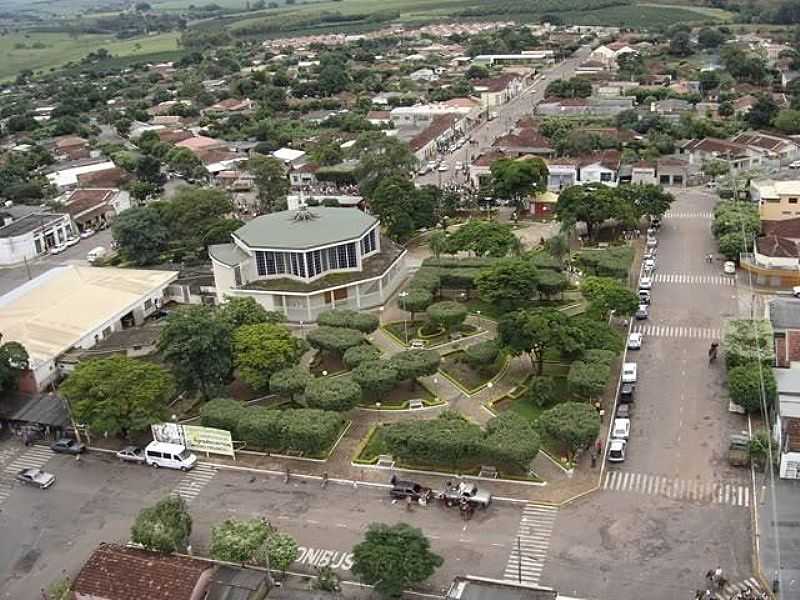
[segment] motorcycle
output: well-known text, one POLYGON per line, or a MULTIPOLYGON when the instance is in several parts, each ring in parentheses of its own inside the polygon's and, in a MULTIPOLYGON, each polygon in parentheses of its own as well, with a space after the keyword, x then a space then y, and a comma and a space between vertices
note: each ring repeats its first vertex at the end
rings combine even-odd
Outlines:
POLYGON ((713 363, 716 359, 717 358, 718 348, 719 344, 715 342, 716 343, 712 343, 708 351, 709 364, 713 363))

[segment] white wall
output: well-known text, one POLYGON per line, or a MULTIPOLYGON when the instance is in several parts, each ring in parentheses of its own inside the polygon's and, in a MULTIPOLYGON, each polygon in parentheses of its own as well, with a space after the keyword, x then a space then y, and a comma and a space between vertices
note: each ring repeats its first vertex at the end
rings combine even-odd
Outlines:
POLYGON ((0 238, 0 265, 14 265, 22 262, 26 259, 29 260, 37 256, 33 232, 18 237, 0 238))

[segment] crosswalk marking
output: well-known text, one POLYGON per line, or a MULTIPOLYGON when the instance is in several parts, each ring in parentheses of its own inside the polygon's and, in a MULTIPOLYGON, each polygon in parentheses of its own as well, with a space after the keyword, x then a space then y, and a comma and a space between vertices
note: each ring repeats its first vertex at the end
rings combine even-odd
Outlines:
POLYGON ((735 286, 735 278, 731 276, 696 274, 672 273, 656 273, 653 277, 654 283, 684 284, 691 285, 706 285, 735 286))
POLYGON ((667 211, 664 215, 664 219, 713 219, 713 213, 709 211, 667 211))
POLYGON ((9 497, 11 492, 13 488, 14 483, 12 479, 7 474, 2 474, 0 477, 0 505, 9 497))
POLYGON ((557 507, 527 504, 523 510, 517 537, 513 542, 511 551, 503 576, 505 580, 518 581, 521 575, 522 583, 538 584, 544 565, 549 547, 550 538, 558 510, 557 507))
POLYGON ((760 592, 764 591, 759 581, 755 577, 751 577, 746 580, 727 584, 724 589, 717 594, 717 597, 721 600, 732 600, 738 593, 743 592, 748 588, 752 589, 753 591, 760 592))
POLYGON ((636 493, 654 496, 663 496, 674 499, 717 504, 746 507, 750 506, 749 488, 745 485, 734 484, 726 482, 712 483, 703 483, 690 480, 673 479, 662 476, 611 470, 606 473, 603 483, 603 489, 610 491, 636 493))
POLYGON ((632 332, 641 333, 646 337, 668 337, 698 339, 711 340, 719 340, 722 334, 720 328, 691 327, 687 326, 682 327, 662 325, 650 325, 634 324, 632 327, 632 332))
POLYGON ((189 505, 216 474, 216 469, 210 466, 199 464, 186 473, 175 488, 174 493, 183 498, 189 505))
POLYGON ((49 448, 41 446, 33 446, 28 448, 20 455, 9 463, 5 468, 6 473, 14 474, 23 469, 28 468, 41 468, 52 458, 53 453, 49 448))

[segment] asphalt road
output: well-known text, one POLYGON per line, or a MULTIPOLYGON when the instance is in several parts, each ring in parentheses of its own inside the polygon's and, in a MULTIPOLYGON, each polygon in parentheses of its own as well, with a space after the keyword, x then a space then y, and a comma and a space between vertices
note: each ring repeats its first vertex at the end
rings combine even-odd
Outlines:
POLYGON ((86 256, 90 250, 101 245, 109 249, 112 238, 111 230, 106 229, 89 238, 81 240, 78 244, 69 248, 64 252, 56 256, 45 255, 29 261, 27 267, 23 264, 11 267, 0 267, 0 296, 6 293, 56 266, 72 264, 88 266, 86 256))
POLYGON ((455 169, 455 163, 468 164, 492 145, 497 138, 508 133, 520 118, 531 115, 535 106, 544 98, 544 92, 548 82, 554 79, 573 77, 575 69, 590 53, 590 48, 586 47, 580 49, 571 57, 536 75, 532 84, 518 96, 506 103, 492 110, 497 113, 497 118, 480 124, 468 134, 472 142, 466 144, 460 149, 442 156, 442 163, 447 165, 447 171, 434 171, 422 176, 417 176, 416 181, 419 185, 430 184, 441 186, 451 184, 463 184, 467 178, 462 171, 455 169))
MULTIPOLYGON (((328 563, 345 579, 353 579, 348 570, 352 546, 360 541, 369 522, 408 522, 422 529, 431 539, 433 549, 445 558, 445 564, 424 587, 431 592, 441 592, 455 575, 468 573, 501 578, 519 526, 522 506, 498 501, 466 523, 456 511, 433 504, 426 507, 414 506, 410 513, 403 503, 392 503, 385 489, 360 485, 356 488, 331 483, 323 490, 318 482, 290 481, 247 472, 197 470, 187 473, 122 464, 106 454, 89 454, 78 463, 71 457, 52 455, 45 448, 41 465, 59 478, 51 488, 43 491, 15 484, 0 507, 0 598, 32 598, 64 572, 75 574, 97 544, 103 541, 126 543, 131 523, 140 509, 177 490, 188 498, 194 522, 192 539, 193 551, 202 555, 209 542, 210 526, 227 518, 265 517, 280 529, 293 535, 302 547, 301 557, 291 570, 310 573, 328 563)), ((3 479, 10 482, 15 456, 10 456, 0 471, 0 492, 3 479)))
POLYGON ((638 364, 638 377, 631 431, 625 463, 608 464, 599 493, 560 509, 542 582, 564 592, 591 598, 658 599, 692 598, 693 591, 702 587, 706 570, 720 566, 730 581, 742 581, 752 576, 750 512, 753 506, 747 470, 735 470, 725 463, 725 443, 728 433, 748 427, 743 416, 729 413, 723 387, 722 360, 709 367, 706 352, 712 340, 719 340, 724 319, 738 315, 735 281, 722 273, 722 262, 706 263, 704 256, 715 251, 710 231, 711 213, 717 197, 698 190, 672 190, 677 198, 660 231, 650 319, 633 324, 645 333, 642 350, 629 352, 626 359, 638 364))

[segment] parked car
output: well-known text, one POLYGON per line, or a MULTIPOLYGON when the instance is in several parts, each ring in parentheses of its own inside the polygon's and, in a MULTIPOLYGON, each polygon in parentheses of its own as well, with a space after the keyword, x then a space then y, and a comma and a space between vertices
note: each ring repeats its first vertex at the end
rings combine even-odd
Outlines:
POLYGON ((155 468, 163 467, 187 471, 192 469, 196 465, 197 457, 184 446, 180 444, 152 441, 145 447, 145 462, 149 465, 155 468))
POLYGON ((734 262, 732 261, 726 261, 724 264, 723 269, 724 273, 732 275, 735 274, 736 270, 736 266, 734 262))
POLYGON ((637 350, 641 348, 643 336, 642 332, 632 332, 628 338, 628 342, 627 346, 629 350, 637 350))
POLYGON ((27 468, 19 471, 16 475, 16 480, 28 485, 32 485, 41 489, 46 489, 55 483, 55 476, 37 468, 27 468))
POLYGON ((609 444, 608 461, 611 462, 624 462, 625 458, 627 441, 620 439, 612 439, 609 444))
POLYGON ((792 295, 795 297, 800 298, 800 286, 794 286, 792 289, 792 295))
POLYGON ((628 403, 621 403, 617 405, 616 418, 623 419, 630 419, 632 415, 632 404, 628 403))
POLYGON ((83 239, 93 236, 96 232, 95 230, 90 228, 91 229, 87 229, 82 232, 81 231, 80 237, 83 239))
POLYGON ((49 254, 52 255, 56 255, 60 254, 66 250, 68 246, 65 244, 57 244, 59 245, 53 246, 49 249, 49 254))
POLYGON ((620 388, 619 401, 622 404, 630 404, 634 402, 634 398, 635 386, 633 383, 623 383, 620 388))
POLYGON ((656 269, 656 263, 655 258, 646 258, 643 263, 645 269, 651 271, 656 269))
POLYGON ((480 490, 476 484, 472 482, 461 482, 456 485, 450 484, 446 485, 445 489, 440 496, 448 506, 452 506, 460 504, 462 500, 466 500, 470 504, 482 508, 487 508, 491 502, 492 497, 490 492, 484 490, 480 490))
POLYGON ((790 169, 800 169, 800 160, 795 160, 788 165, 790 169))
POLYGON ((655 238, 648 238, 646 244, 648 248, 653 248, 657 247, 658 243, 657 239, 655 238))
POLYGON ((67 454, 80 454, 86 451, 86 446, 78 441, 71 438, 60 438, 50 445, 50 447, 53 452, 67 454))
POLYGON ((612 438, 617 439, 627 440, 629 437, 631 424, 629 419, 625 418, 616 418, 613 425, 612 432, 612 438))
POLYGON ((443 172, 449 171, 448 170, 449 168, 447 164, 445 163, 439 164, 438 171, 443 172))
POLYGON ((623 364, 622 373, 622 383, 635 383, 637 380, 637 364, 632 362, 623 364))
POLYGON ((426 345, 424 341, 419 339, 412 339, 409 345, 411 349, 425 349, 426 345))
POLYGON ((127 446, 116 453, 117 458, 124 462, 141 463, 145 463, 145 454, 143 448, 135 446, 127 446))
POLYGON ((71 247, 77 245, 81 240, 81 238, 76 236, 77 237, 68 238, 65 243, 66 247, 71 247))
POLYGON ((652 283, 653 285, 652 276, 644 276, 640 277, 639 286, 639 290, 648 290, 652 289, 652 283))
POLYGON ((429 501, 432 496, 432 490, 417 483, 412 481, 398 479, 394 474, 389 482, 393 485, 390 491, 390 497, 397 499, 404 499, 408 497, 415 501, 423 500, 423 502, 429 501))
POLYGON ((648 319, 649 315, 648 304, 640 304, 634 316, 635 316, 636 320, 644 320, 648 319))
POLYGON ((647 290, 639 290, 638 294, 640 303, 649 305, 651 302, 651 295, 649 291, 647 290))

